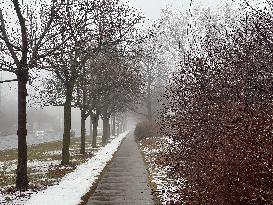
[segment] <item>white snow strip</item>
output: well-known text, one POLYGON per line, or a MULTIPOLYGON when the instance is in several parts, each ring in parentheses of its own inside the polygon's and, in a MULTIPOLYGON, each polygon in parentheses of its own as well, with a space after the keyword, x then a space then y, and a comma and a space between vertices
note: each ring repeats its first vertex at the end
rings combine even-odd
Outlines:
POLYGON ((60 184, 49 187, 45 190, 37 193, 34 193, 28 201, 26 201, 26 205, 46 205, 50 204, 67 205, 78 205, 81 201, 81 197, 85 195, 90 189, 90 188, 102 171, 107 164, 112 158, 113 155, 117 150, 123 138, 125 138, 128 133, 129 132, 125 132, 114 139, 108 144, 100 149, 90 160, 83 164, 77 167, 75 171, 66 175, 59 183, 60 184))
POLYGON ((61 155, 62 153, 62 151, 60 150, 55 150, 53 151, 48 151, 43 153, 44 156, 48 156, 61 155))

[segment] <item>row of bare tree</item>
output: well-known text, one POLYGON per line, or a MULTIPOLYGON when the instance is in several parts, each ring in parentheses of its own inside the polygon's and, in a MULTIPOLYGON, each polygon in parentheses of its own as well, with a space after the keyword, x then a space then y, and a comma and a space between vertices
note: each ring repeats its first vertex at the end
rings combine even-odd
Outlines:
POLYGON ((141 38, 136 25, 142 22, 142 16, 133 8, 117 0, 82 0, 76 1, 68 0, 32 1, 21 3, 17 0, 13 0, 9 2, 3 1, 0 10, 0 70, 14 73, 18 82, 18 158, 16 185, 17 189, 24 190, 28 188, 27 165, 27 132, 26 125, 27 121, 26 110, 28 93, 27 88, 30 81, 41 81, 39 89, 41 94, 42 105, 64 106, 64 127, 62 157, 62 164, 68 164, 70 159, 69 152, 71 124, 71 107, 78 107, 81 111, 81 153, 85 154, 85 121, 88 116, 92 118, 93 130, 93 148, 96 144, 97 128, 100 115, 103 120, 104 127, 103 136, 103 144, 107 143, 110 133, 109 119, 116 114, 126 110, 136 98, 140 92, 139 90, 142 85, 139 70, 134 64, 135 58, 134 46, 141 38))

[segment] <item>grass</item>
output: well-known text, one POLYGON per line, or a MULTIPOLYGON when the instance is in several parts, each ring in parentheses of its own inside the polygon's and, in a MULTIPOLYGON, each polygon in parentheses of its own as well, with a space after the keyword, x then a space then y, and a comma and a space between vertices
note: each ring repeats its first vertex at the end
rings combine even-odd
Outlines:
MULTIPOLYGON (((152 144, 153 146, 155 142, 153 141, 148 143, 148 140, 143 139, 143 140, 138 141, 138 145, 141 152, 141 155, 145 164, 147 168, 148 176, 148 184, 151 190, 153 197, 153 198, 155 205, 162 205, 162 204, 159 197, 158 192, 157 184, 153 181, 153 177, 151 172, 152 170, 152 169, 148 160, 148 157, 143 150, 149 148, 148 144, 150 145, 152 144)), ((152 155, 151 158, 153 158, 152 155)))
POLYGON ((162 195, 162 191, 165 191, 160 189, 158 185, 162 186, 162 182, 164 182, 164 184, 168 184, 168 179, 164 177, 162 177, 160 172, 161 166, 158 161, 161 155, 160 153, 164 150, 164 148, 167 144, 166 140, 162 137, 152 137, 150 138, 145 138, 138 142, 145 163, 148 169, 147 169, 149 174, 148 181, 148 183, 151 189, 152 193, 154 197, 154 201, 156 205, 160 205, 163 204, 164 200, 162 195), (158 179, 160 179, 161 183, 159 185, 158 183, 158 179))
MULTIPOLYGON (((91 144, 91 140, 87 139, 86 142, 86 154, 81 156, 80 151, 80 138, 71 138, 70 150, 71 162, 69 165, 65 166, 60 165, 61 157, 62 141, 58 141, 46 143, 38 145, 28 146, 28 172, 30 187, 34 189, 43 189, 48 186, 53 185, 59 182, 62 177, 68 173, 73 171, 76 167, 76 166, 85 162, 93 156, 95 149, 92 148, 91 144)), ((10 150, 0 151, 0 189, 7 190, 15 186, 16 173, 17 155, 17 150, 14 149, 10 150)), ((98 146, 101 146, 101 139, 102 138, 98 137, 98 146)))
POLYGON ((155 200, 155 204, 182 204, 180 200, 180 196, 178 191, 182 189, 183 185, 182 179, 178 180, 170 174, 169 167, 164 164, 162 160, 164 160, 164 156, 171 146, 168 138, 164 137, 153 137, 151 138, 147 138, 140 141, 139 145, 143 155, 149 172, 149 176, 148 180, 154 196, 155 200))

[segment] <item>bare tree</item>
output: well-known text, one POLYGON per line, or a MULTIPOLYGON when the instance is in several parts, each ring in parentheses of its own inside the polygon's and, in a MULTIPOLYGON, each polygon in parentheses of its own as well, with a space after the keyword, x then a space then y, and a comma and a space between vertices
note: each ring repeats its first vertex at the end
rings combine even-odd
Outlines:
POLYGON ((148 121, 151 121, 157 117, 158 117, 160 108, 162 107, 160 101, 165 89, 172 72, 174 72, 179 65, 179 57, 181 52, 180 48, 184 47, 186 32, 186 28, 188 21, 185 15, 178 14, 167 8, 162 11, 160 19, 150 28, 146 32, 147 36, 143 43, 138 47, 137 51, 139 58, 139 62, 137 62, 141 68, 145 86, 143 92, 143 104, 136 112, 146 117, 148 121))
MULTIPOLYGON (((89 85, 85 87, 88 91, 88 96, 89 100, 85 107, 85 117, 91 114, 91 119, 97 123, 96 120, 98 116, 95 116, 98 114, 100 115, 103 121, 103 144, 105 144, 110 136, 110 118, 113 113, 125 111, 130 105, 130 103, 137 102, 139 97, 141 85, 141 79, 138 68, 133 66, 133 64, 128 57, 122 55, 118 52, 111 51, 113 52, 108 52, 100 53, 93 61, 88 64, 90 74, 84 76, 90 80, 89 85), (96 110, 96 114, 95 114, 94 110, 96 110)), ((83 98, 81 98, 81 102, 83 102, 83 98)), ((80 92, 83 93, 84 89, 80 92)), ((83 88, 81 84, 79 85, 83 88)))
MULTIPOLYGON (((99 21, 95 23, 99 29, 99 35, 100 37, 99 44, 101 47, 101 51, 108 54, 112 50, 118 47, 122 47, 124 51, 129 52, 128 48, 134 43, 140 40, 138 32, 136 25, 140 22, 142 18, 138 12, 133 8, 129 6, 118 1, 113 1, 104 5, 100 5, 99 21), (102 13, 103 9, 105 9, 105 13, 102 13)), ((80 93, 82 93, 80 100, 78 100, 82 113, 81 125, 82 152, 84 152, 85 134, 85 121, 89 114, 90 116, 90 122, 94 121, 96 130, 97 125, 98 115, 102 113, 105 113, 99 104, 101 103, 101 97, 99 96, 104 88, 94 88, 94 85, 100 87, 102 82, 105 84, 105 81, 98 82, 98 78, 96 74, 97 72, 103 73, 104 68, 101 66, 104 65, 103 59, 96 57, 96 54, 89 57, 89 60, 94 62, 96 62, 88 66, 93 66, 96 68, 89 68, 90 75, 83 74, 84 78, 89 75, 88 80, 82 79, 79 83, 80 93), (92 76, 95 76, 95 84, 92 80, 92 76), (87 81, 91 86, 84 85, 87 81), (87 90, 89 90, 89 99, 87 96, 87 90), (99 67, 102 70, 98 70, 99 67)), ((96 133, 94 133, 93 138, 93 146, 96 146, 96 133)), ((110 134, 110 126, 107 122, 108 131, 107 136, 111 135, 110 134)), ((106 126, 106 122, 104 120, 104 127, 106 126)), ((111 73, 107 73, 111 76, 114 75, 111 73)), ((108 114, 106 119, 109 119, 108 114)), ((106 116, 105 114, 100 116, 106 116)), ((111 82, 114 83, 119 83, 117 82, 111 82)))
MULTIPOLYGON (((56 104, 60 100, 64 106, 64 126, 63 149, 63 156, 62 163, 65 164, 69 163, 69 150, 71 122, 71 112, 72 102, 75 96, 77 83, 83 83, 84 86, 80 86, 77 88, 86 88, 86 83, 88 84, 90 80, 81 79, 82 74, 84 76, 86 63, 90 60, 94 59, 99 52, 110 49, 115 46, 128 43, 132 38, 137 30, 136 24, 140 22, 142 18, 136 10, 127 5, 115 0, 106 2, 104 1, 93 1, 92 4, 88 4, 88 1, 83 1, 67 6, 76 6, 78 9, 67 8, 65 12, 68 20, 63 23, 69 28, 66 35, 73 37, 64 43, 61 52, 52 57, 47 59, 49 70, 52 70, 54 74, 54 78, 50 79, 47 89, 51 92, 45 92, 46 96, 48 94, 52 104, 56 104)), ((82 92, 81 99, 78 103, 81 107, 81 108, 86 107, 85 101, 87 96, 85 91, 82 92)), ((84 108, 84 110, 82 109, 82 123, 85 123, 87 116, 91 113, 90 109, 84 108)), ((85 143, 85 125, 82 125, 82 142, 85 143)), ((84 145, 82 145, 82 152, 84 152, 84 145)))
MULTIPOLYGON (((64 18, 62 20, 63 27, 66 31, 59 40, 62 44, 62 45, 58 52, 54 55, 46 59, 44 66, 49 72, 50 77, 46 84, 44 92, 42 94, 47 102, 46 105, 64 106, 64 131, 63 138, 62 161, 64 165, 68 164, 70 159, 69 149, 70 145, 71 117, 71 110, 75 95, 74 95, 77 83, 81 72, 84 68, 90 52, 96 52, 97 47, 93 47, 94 43, 94 40, 90 39, 93 34, 90 28, 92 24, 88 19, 95 18, 95 3, 89 4, 85 1, 79 1, 75 3, 67 3, 66 7, 63 11, 64 18), (65 39, 69 38, 69 40, 65 39)), ((49 43, 54 44, 55 39, 49 43)))
POLYGON ((31 5, 20 5, 19 0, 12 0, 12 4, 10 6, 15 10, 12 16, 16 16, 15 21, 15 25, 8 24, 5 18, 4 7, 0 8, 0 22, 1 20, 0 29, 1 53, 2 57, 0 60, 1 70, 11 72, 17 76, 18 86, 18 132, 17 130, 18 138, 18 162, 16 184, 17 189, 24 190, 28 188, 27 167, 27 149, 26 138, 27 134, 26 123, 26 108, 27 88, 27 84, 29 80, 29 73, 30 69, 33 69, 38 66, 38 62, 46 56, 48 56, 60 47, 57 43, 53 46, 47 47, 46 41, 60 34, 60 32, 54 33, 50 30, 58 26, 59 12, 62 6, 62 1, 53 1, 49 4, 43 3, 35 3, 31 5), (35 7, 41 9, 35 12, 35 7))

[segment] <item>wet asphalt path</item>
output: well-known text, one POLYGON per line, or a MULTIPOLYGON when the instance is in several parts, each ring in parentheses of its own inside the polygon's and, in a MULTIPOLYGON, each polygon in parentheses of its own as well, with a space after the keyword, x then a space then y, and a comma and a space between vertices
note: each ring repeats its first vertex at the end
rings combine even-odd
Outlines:
POLYGON ((116 154, 112 162, 108 167, 105 172, 95 192, 86 205, 150 205, 154 204, 152 198, 152 194, 147 182, 148 175, 146 169, 146 167, 144 163, 136 142, 131 134, 129 134, 122 144, 119 150, 116 154))

